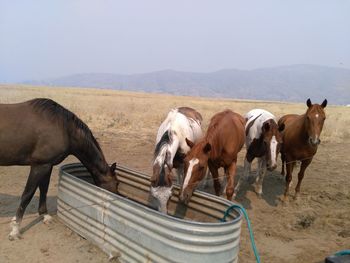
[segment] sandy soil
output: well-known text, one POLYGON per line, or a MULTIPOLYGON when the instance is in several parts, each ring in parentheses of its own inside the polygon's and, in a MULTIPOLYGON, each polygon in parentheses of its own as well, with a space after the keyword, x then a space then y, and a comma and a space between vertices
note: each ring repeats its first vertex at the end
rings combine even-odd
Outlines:
MULTIPOLYGON (((246 185, 238 196, 237 201, 243 204, 247 209, 252 222, 257 246, 261 255, 262 262, 309 262, 316 263, 323 262, 325 256, 342 249, 349 248, 350 240, 350 182, 349 133, 343 130, 349 122, 349 110, 341 107, 330 107, 327 122, 332 124, 325 127, 324 139, 313 162, 308 169, 302 185, 302 194, 300 200, 283 205, 278 201, 284 190, 284 181, 279 173, 280 167, 266 177, 263 187, 264 195, 259 200, 250 185, 246 185)), ((278 104, 230 101, 222 102, 191 98, 136 94, 132 93, 118 93, 110 91, 64 90, 57 89, 19 88, 0 86, 1 102, 19 101, 32 97, 44 96, 56 99, 82 117, 93 130, 100 143, 109 161, 116 161, 121 164, 150 173, 152 155, 157 127, 169 108, 176 105, 187 105, 195 107, 202 112, 206 120, 219 109, 234 106, 242 114, 256 104, 267 109, 272 108, 282 114, 289 112, 302 113, 305 105, 278 104), (92 101, 104 101, 112 95, 115 96, 111 104, 103 104, 98 111, 90 106, 92 101), (128 106, 120 104, 119 96, 124 96, 122 100, 130 100, 128 106), (146 120, 143 114, 157 116, 157 118, 146 120), (161 100, 155 106, 153 98, 161 100), (115 121, 109 123, 110 118, 115 121)), ((56 211, 57 180, 58 166, 54 169, 49 191, 48 203, 50 212, 54 215, 51 225, 44 225, 37 216, 38 196, 34 197, 27 209, 22 226, 23 239, 11 242, 7 238, 9 231, 9 221, 16 211, 27 177, 28 167, 0 167, 0 262, 108 262, 108 257, 97 248, 65 227, 55 215, 56 211)), ((240 262, 254 262, 245 222, 242 227, 240 262)), ((243 158, 245 149, 240 154, 238 175, 242 173, 243 158)), ((75 157, 69 157, 64 163, 75 161, 75 157)), ((293 181, 295 187, 297 175, 295 171, 293 181)))

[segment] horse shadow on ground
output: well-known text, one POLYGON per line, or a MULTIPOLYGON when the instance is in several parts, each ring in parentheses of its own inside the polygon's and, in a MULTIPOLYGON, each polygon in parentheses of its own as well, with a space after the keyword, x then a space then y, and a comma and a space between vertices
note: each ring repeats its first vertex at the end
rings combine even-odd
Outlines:
MULTIPOLYGON (((12 217, 15 216, 18 207, 20 203, 21 196, 7 195, 9 194, 0 193, 0 218, 8 217, 12 217)), ((38 196, 34 196, 29 204, 26 209, 24 216, 25 219, 26 215, 38 214, 39 197, 38 196)), ((47 206, 49 214, 56 214, 57 212, 57 197, 55 196, 48 196, 47 199, 47 206)))
MULTIPOLYGON (((261 199, 266 201, 267 204, 271 206, 277 206, 280 201, 279 197, 284 193, 285 186, 285 182, 284 175, 283 177, 277 169, 271 172, 267 171, 263 181, 263 193, 261 199)), ((256 169, 252 169, 250 176, 247 181, 244 181, 239 192, 237 194, 235 201, 241 204, 244 208, 248 209, 252 209, 252 201, 248 196, 248 192, 251 192, 256 195, 257 198, 259 198, 256 194, 253 184, 256 178, 256 169)), ((215 195, 213 183, 211 182, 207 184, 200 189, 199 190, 215 195)), ((225 187, 226 183, 226 179, 222 170, 220 176, 222 189, 221 197, 226 198, 225 187)), ((242 175, 243 176, 244 166, 237 166, 236 174, 235 179, 235 186, 242 175)), ((209 181, 212 181, 211 175, 206 179, 210 179, 209 181)))
MULTIPOLYGON (((255 196, 258 198, 260 198, 265 201, 268 205, 273 206, 277 206, 280 201, 280 197, 284 192, 285 186, 285 182, 284 175, 283 177, 277 169, 273 171, 267 171, 263 181, 263 190, 262 188, 263 193, 261 197, 255 196)), ((256 177, 256 171, 252 170, 248 179, 248 180, 243 183, 240 190, 237 194, 235 201, 243 205, 247 209, 251 209, 251 203, 252 201, 248 198, 247 194, 249 191, 255 194, 255 190, 253 185, 255 181, 256 177)), ((235 180, 236 184, 239 179, 243 174, 243 169, 245 169, 241 166, 237 168, 237 174, 235 180)))

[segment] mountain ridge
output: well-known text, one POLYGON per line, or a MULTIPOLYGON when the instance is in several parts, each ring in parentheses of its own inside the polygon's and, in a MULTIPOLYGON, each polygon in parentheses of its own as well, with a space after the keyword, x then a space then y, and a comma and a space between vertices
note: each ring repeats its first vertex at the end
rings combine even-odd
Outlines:
POLYGON ((36 81, 25 81, 24 84, 53 86, 86 87, 102 88, 159 93, 164 93, 176 95, 180 95, 245 99, 273 100, 286 101, 303 102, 309 97, 316 102, 321 102, 326 97, 331 104, 350 104, 350 69, 325 66, 303 64, 299 64, 248 70, 232 69, 224 69, 207 73, 179 71, 170 69, 155 71, 147 73, 127 74, 101 73, 85 73, 75 74, 63 77, 36 81))

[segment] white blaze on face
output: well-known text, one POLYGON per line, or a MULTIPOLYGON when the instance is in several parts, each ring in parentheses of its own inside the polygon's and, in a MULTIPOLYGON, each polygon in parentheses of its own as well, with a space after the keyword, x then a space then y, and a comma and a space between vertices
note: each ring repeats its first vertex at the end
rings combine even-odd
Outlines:
POLYGON ((192 171, 194 166, 199 163, 199 160, 196 158, 195 158, 189 161, 189 167, 186 174, 184 183, 183 188, 183 190, 186 189, 187 186, 189 182, 192 175, 192 171))
POLYGON ((319 114, 316 114, 315 117, 318 118, 319 116, 319 114))
POLYGON ((275 136, 272 136, 271 142, 270 143, 271 159, 271 166, 277 165, 276 164, 276 160, 277 148, 278 143, 275 136))

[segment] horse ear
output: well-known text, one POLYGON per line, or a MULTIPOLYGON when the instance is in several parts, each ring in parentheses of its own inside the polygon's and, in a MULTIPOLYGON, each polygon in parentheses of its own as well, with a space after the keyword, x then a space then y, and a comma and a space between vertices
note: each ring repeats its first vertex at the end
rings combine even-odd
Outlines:
POLYGON ((270 124, 267 122, 266 121, 263 125, 263 129, 265 132, 269 131, 270 128, 270 124))
POLYGON ((191 149, 194 145, 194 143, 187 138, 185 139, 187 144, 191 149))
POLYGON ((113 172, 115 172, 116 168, 116 163, 115 162, 110 166, 110 170, 113 172))
POLYGON ((205 153, 207 153, 211 151, 211 145, 208 143, 204 146, 203 151, 205 153))
POLYGON ((285 124, 283 123, 281 124, 280 124, 278 128, 279 132, 282 132, 285 128, 285 124))
POLYGON ((309 98, 306 103, 309 108, 312 106, 312 102, 311 102, 310 98, 309 98))
POLYGON ((321 107, 324 108, 327 106, 327 99, 326 99, 322 102, 321 107))

